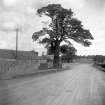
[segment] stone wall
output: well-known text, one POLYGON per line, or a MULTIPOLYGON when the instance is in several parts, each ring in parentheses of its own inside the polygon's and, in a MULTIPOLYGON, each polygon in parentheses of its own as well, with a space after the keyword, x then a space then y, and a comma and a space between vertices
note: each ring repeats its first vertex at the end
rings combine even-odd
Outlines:
POLYGON ((22 75, 25 75, 35 73, 37 71, 40 64, 40 61, 38 60, 19 60, 15 61, 1 61, 0 64, 0 78, 7 79, 22 75))

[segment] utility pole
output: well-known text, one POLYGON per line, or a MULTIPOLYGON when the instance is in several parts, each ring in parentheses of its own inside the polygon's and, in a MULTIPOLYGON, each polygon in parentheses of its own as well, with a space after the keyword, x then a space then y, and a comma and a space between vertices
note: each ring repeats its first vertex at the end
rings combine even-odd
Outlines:
POLYGON ((15 54, 17 60, 18 52, 18 34, 19 30, 20 29, 16 28, 16 56, 15 54))
POLYGON ((11 31, 15 31, 16 33, 16 48, 15 55, 15 59, 17 59, 18 55, 18 34, 20 29, 18 28, 14 28, 16 29, 0 29, 0 31, 5 31, 6 32, 11 31))

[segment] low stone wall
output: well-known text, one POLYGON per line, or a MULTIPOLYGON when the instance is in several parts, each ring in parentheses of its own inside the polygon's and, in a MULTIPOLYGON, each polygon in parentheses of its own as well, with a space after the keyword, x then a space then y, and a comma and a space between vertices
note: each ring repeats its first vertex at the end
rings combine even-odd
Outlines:
POLYGON ((8 79, 21 75, 25 75, 35 73, 37 71, 40 64, 40 61, 36 60, 19 60, 15 61, 0 61, 0 78, 3 79, 8 79))

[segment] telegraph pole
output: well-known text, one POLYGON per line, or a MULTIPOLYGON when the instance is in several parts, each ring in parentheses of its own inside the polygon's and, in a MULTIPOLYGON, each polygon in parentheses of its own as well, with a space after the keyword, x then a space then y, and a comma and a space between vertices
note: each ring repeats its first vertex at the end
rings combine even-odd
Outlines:
POLYGON ((16 56, 15 54, 17 60, 18 52, 18 34, 19 30, 20 29, 16 28, 16 56))

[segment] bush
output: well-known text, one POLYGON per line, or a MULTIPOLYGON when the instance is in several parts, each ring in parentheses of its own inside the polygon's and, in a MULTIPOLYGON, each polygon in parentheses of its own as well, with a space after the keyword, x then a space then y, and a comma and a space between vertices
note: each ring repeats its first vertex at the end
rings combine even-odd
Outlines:
POLYGON ((105 64, 100 65, 104 68, 105 68, 105 64))
POLYGON ((96 55, 94 58, 94 61, 99 63, 103 63, 105 60, 105 56, 100 55, 96 55))

